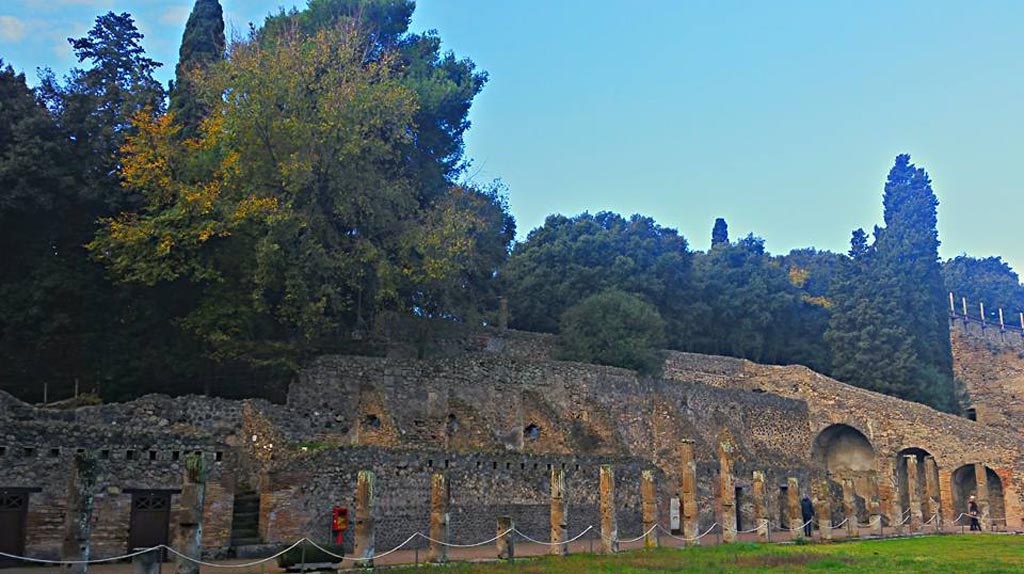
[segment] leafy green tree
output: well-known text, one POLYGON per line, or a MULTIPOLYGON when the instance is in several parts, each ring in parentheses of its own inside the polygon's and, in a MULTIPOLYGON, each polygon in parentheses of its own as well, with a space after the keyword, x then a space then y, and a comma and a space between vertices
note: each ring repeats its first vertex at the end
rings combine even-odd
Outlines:
POLYGON ((834 373, 839 379, 856 385, 949 410, 955 409, 952 361, 944 288, 938 258, 937 201, 926 172, 910 163, 909 155, 899 155, 889 173, 883 197, 885 228, 876 228, 874 242, 869 245, 866 234, 858 229, 851 242, 851 258, 837 278, 834 298, 837 302, 827 336, 833 351, 834 373))
POLYGON ((662 360, 659 349, 664 345, 665 324, 655 307, 636 296, 622 291, 612 289, 588 297, 565 311, 561 316, 559 333, 560 349, 559 357, 563 359, 621 367, 636 370, 644 374, 656 374, 660 369, 662 360))
POLYGON ((417 134, 402 146, 414 187, 421 203, 427 204, 446 193, 451 184, 465 169, 463 135, 470 126, 468 115, 473 100, 487 82, 487 74, 478 70, 471 60, 458 58, 451 52, 441 53, 441 38, 434 32, 419 34, 410 33, 409 28, 415 4, 412 0, 310 0, 307 9, 284 12, 268 17, 258 36, 265 41, 296 33, 312 35, 317 31, 343 25, 358 28, 364 59, 373 62, 385 58, 391 61, 395 79, 415 95, 414 122, 417 134))
POLYGON ((955 306, 957 314, 961 313, 961 297, 967 298, 970 316, 977 317, 978 311, 978 303, 985 303, 987 317, 993 320, 998 320, 998 309, 1002 308, 1009 321, 1011 316, 1015 319, 1018 313, 1024 312, 1024 289, 1016 272, 999 257, 976 258, 965 255, 960 255, 945 262, 942 267, 945 289, 956 296, 955 306))
POLYGON ((569 308, 586 298, 609 289, 616 289, 633 293, 655 306, 667 320, 670 345, 677 348, 681 341, 675 338, 690 332, 684 324, 690 320, 684 311, 687 305, 691 259, 686 240, 673 229, 661 227, 650 218, 634 214, 629 220, 611 212, 602 212, 595 215, 585 213, 571 218, 559 215, 549 216, 542 227, 531 231, 525 242, 516 245, 504 273, 507 285, 512 327, 520 329, 555 333, 558 328, 558 318, 569 308))
POLYGON ((185 137, 194 137, 202 120, 207 116, 208 108, 197 98, 191 77, 199 73, 211 64, 223 60, 226 49, 223 14, 219 0, 197 0, 187 20, 179 52, 179 60, 175 70, 176 78, 170 90, 170 110, 183 127, 181 135, 185 137))
POLYGON ((118 175, 119 151, 127 135, 132 133, 132 119, 140 112, 157 113, 164 107, 164 91, 153 75, 162 64, 147 57, 141 43, 143 36, 138 30, 131 15, 110 12, 96 18, 96 23, 85 38, 69 39, 79 63, 90 62, 89 69, 74 68, 61 83, 50 70, 44 70, 38 91, 70 142, 75 166, 82 180, 81 191, 85 199, 97 206, 84 214, 89 226, 97 217, 128 206, 133 198, 120 191, 118 175))
POLYGON ((766 252, 763 240, 751 234, 737 242, 715 245, 708 253, 696 256, 694 264, 692 303, 686 313, 694 323, 693 331, 688 337, 684 349, 703 353, 736 356, 762 362, 780 362, 788 345, 781 338, 788 317, 800 303, 798 291, 788 280, 787 270, 766 252))

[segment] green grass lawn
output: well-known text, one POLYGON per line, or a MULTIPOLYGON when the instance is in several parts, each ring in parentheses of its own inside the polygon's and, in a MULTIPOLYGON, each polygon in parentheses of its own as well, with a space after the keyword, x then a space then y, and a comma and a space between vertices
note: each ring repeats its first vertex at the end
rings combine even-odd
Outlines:
POLYGON ((1004 535, 974 535, 970 536, 937 536, 811 545, 763 545, 746 543, 712 547, 624 552, 615 556, 573 555, 566 558, 549 557, 517 560, 514 564, 490 563, 456 563, 445 566, 394 570, 411 574, 446 573, 500 574, 504 573, 547 574, 620 573, 624 574, 687 573, 716 574, 803 573, 868 574, 882 573, 975 574, 1024 573, 1024 537, 1004 535))

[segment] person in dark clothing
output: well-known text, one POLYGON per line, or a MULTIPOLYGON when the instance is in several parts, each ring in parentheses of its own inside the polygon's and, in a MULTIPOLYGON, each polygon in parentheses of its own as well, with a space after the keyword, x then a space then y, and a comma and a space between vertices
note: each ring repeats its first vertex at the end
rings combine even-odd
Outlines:
POLYGON ((974 496, 971 496, 969 500, 968 509, 968 514, 970 517, 970 531, 981 531, 979 520, 979 508, 974 496))
POLYGON ((804 524, 804 534, 807 538, 811 537, 812 527, 812 520, 815 515, 814 507, 810 499, 805 496, 801 501, 801 513, 804 524))

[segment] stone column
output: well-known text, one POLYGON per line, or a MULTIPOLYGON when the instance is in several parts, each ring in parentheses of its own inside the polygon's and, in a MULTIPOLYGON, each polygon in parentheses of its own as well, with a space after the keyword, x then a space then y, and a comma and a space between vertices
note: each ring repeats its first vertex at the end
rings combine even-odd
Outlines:
POLYGON ((924 465, 925 491, 924 496, 927 509, 928 519, 934 518, 934 525, 937 530, 941 529, 942 523, 941 510, 939 502, 938 481, 937 464, 932 456, 926 456, 924 459, 924 465))
MULTIPOLYGON (((90 541, 96 477, 96 461, 92 456, 82 453, 75 453, 68 479, 68 510, 66 514, 64 528, 64 537, 61 554, 62 560, 79 561, 86 561, 91 559, 91 546, 90 541)), ((76 574, 85 574, 88 570, 88 564, 73 564, 68 567, 69 572, 76 574)))
POLYGON ((375 527, 373 513, 373 508, 375 504, 375 474, 371 471, 359 471, 357 477, 354 544, 354 555, 357 567, 371 568, 373 564, 373 557, 375 553, 375 527))
POLYGON ((498 537, 496 541, 497 553, 498 558, 510 561, 514 561, 515 549, 514 535, 510 532, 514 527, 514 523, 511 516, 502 516, 497 518, 497 530, 496 534, 498 537))
POLYGON ((694 452, 694 440, 683 440, 680 448, 682 468, 681 491, 680 501, 682 506, 682 524, 683 536, 688 539, 686 545, 694 545, 700 542, 693 539, 698 535, 697 528, 699 514, 696 504, 696 464, 694 452))
POLYGON ((447 476, 443 473, 432 473, 431 482, 431 503, 430 526, 430 540, 426 561, 436 563, 445 563, 448 559, 448 547, 443 543, 449 542, 449 518, 450 486, 447 476))
POLYGON ((856 537, 859 535, 858 524, 858 519, 856 511, 856 493, 853 479, 847 478, 842 480, 843 502, 844 516, 847 520, 846 525, 848 537, 856 537))
POLYGON ((551 471, 550 484, 550 515, 551 541, 550 554, 563 556, 568 554, 567 533, 568 522, 566 508, 565 475, 564 470, 557 466, 553 466, 551 471))
POLYGON ((828 479, 821 479, 815 483, 816 487, 812 493, 816 519, 819 527, 820 537, 821 541, 830 541, 833 539, 832 532, 832 521, 830 484, 828 479))
POLYGON ((655 528, 658 523, 657 500, 653 471, 649 470, 644 470, 641 474, 641 488, 643 532, 645 533, 644 544, 645 548, 654 548, 658 547, 659 543, 657 528, 655 528))
POLYGON ((752 488, 754 519, 756 523, 758 542, 768 542, 768 516, 765 502, 764 477, 764 473, 760 471, 754 471, 752 477, 752 488))
POLYGON ((802 530, 801 526, 803 523, 801 509, 799 487, 798 479, 795 477, 787 477, 787 503, 789 519, 789 523, 788 528, 794 535, 801 534, 802 530))
POLYGON ((879 471, 876 477, 876 486, 879 496, 880 510, 883 520, 883 528, 887 521, 890 527, 894 527, 899 522, 898 497, 898 493, 894 489, 894 470, 889 462, 891 460, 885 456, 879 463, 879 471))
MULTIPOLYGON (((205 462, 201 454, 195 453, 185 457, 185 466, 180 500, 182 509, 179 522, 179 533, 181 544, 179 550, 182 554, 197 559, 201 559, 201 548, 206 486, 206 469, 205 462)), ((197 563, 182 557, 177 557, 176 574, 199 574, 200 569, 197 563)))
POLYGON ((869 524, 872 529, 878 529, 882 519, 882 505, 877 472, 872 472, 869 477, 867 487, 870 491, 870 496, 868 503, 869 524))
POLYGON ((726 441, 719 443, 718 451, 720 464, 719 485, 719 504, 720 512, 719 523, 722 527, 722 543, 730 543, 735 541, 737 534, 736 508, 735 493, 732 472, 731 444, 726 441))
POLYGON ((614 470, 611 465, 600 465, 600 503, 601 521, 602 549, 604 553, 614 553, 618 551, 618 539, 615 500, 615 489, 614 470))
POLYGON ((989 522, 990 514, 989 493, 987 483, 987 475, 985 467, 982 463, 975 463, 974 467, 977 490, 976 498, 978 503, 980 517, 979 521, 983 529, 991 529, 991 523, 989 522))
POLYGON ((920 530, 922 522, 922 514, 921 501, 919 493, 918 470, 918 463, 916 455, 904 455, 904 459, 907 473, 907 484, 908 504, 910 512, 910 528, 911 532, 916 532, 920 530))
POLYGON ((938 482, 939 504, 945 524, 952 526, 956 526, 956 510, 952 498, 953 489, 952 480, 952 473, 945 470, 938 470, 938 482))

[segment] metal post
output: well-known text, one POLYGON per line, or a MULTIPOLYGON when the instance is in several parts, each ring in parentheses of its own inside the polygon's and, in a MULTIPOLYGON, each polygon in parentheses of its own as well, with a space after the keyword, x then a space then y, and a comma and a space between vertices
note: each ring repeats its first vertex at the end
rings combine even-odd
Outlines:
POLYGON ((305 541, 303 541, 301 547, 301 568, 300 572, 306 572, 306 548, 305 541))

